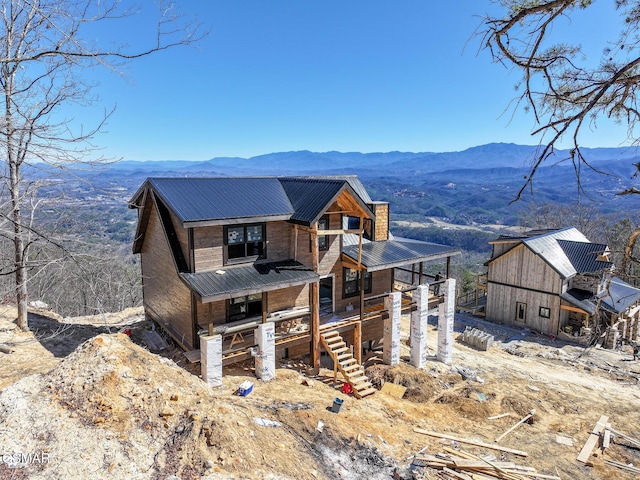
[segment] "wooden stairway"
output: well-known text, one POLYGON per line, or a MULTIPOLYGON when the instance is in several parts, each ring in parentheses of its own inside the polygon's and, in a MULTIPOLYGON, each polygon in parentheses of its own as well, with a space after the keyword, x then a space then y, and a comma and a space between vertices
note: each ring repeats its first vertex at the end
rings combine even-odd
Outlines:
POLYGON ((321 334, 321 339, 323 346, 330 355, 334 363, 334 371, 339 370, 350 385, 356 398, 362 398, 376 392, 376 390, 369 381, 365 374, 364 369, 356 360, 351 352, 351 348, 347 346, 343 339, 337 331, 328 331, 321 334))

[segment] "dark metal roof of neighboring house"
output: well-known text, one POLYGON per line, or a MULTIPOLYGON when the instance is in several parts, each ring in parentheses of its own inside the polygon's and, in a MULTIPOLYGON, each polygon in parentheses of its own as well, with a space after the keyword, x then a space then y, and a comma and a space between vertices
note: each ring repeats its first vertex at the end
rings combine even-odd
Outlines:
POLYGON ((611 281, 606 289, 601 295, 601 301, 605 307, 619 314, 626 311, 631 306, 640 300, 640 289, 634 287, 618 278, 614 277, 611 281))
POLYGON ((312 270, 296 261, 289 260, 269 263, 262 263, 224 268, 219 270, 194 273, 181 273, 180 275, 190 288, 194 292, 205 302, 228 299, 236 297, 311 283, 319 280, 319 275, 312 270))
POLYGON ((558 243, 578 274, 583 273, 600 272, 604 270, 608 270, 612 266, 611 262, 598 260, 598 258, 608 250, 607 245, 584 242, 580 242, 558 239, 558 243))
POLYGON ((338 197, 345 190, 349 191, 354 199, 367 214, 372 217, 373 215, 366 203, 353 188, 347 177, 280 177, 279 179, 295 211, 291 218, 292 221, 310 225, 318 220, 325 211, 338 197))
MULTIPOLYGON (((447 257, 460 254, 460 250, 453 247, 424 242, 403 242, 395 240, 390 240, 365 243, 363 243, 362 248, 361 264, 366 267, 368 271, 374 271, 397 267, 405 265, 447 257)), ((358 258, 358 245, 348 245, 343 248, 343 254, 349 257, 352 261, 357 262, 358 258)))
POLYGON ((277 177, 220 177, 218 178, 149 178, 146 182, 183 223, 190 224, 201 222, 226 221, 236 219, 249 220, 255 218, 289 219, 294 213, 294 209, 277 177))

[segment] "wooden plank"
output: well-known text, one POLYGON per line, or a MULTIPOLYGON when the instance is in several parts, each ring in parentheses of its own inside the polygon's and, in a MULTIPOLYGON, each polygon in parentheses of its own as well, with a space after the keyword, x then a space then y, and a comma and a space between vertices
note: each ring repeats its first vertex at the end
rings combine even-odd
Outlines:
POLYGON ((607 448, 609 448, 610 444, 611 436, 611 430, 610 432, 611 424, 607 422, 603 437, 602 448, 603 450, 607 448))
POLYGON ((640 468, 620 463, 615 461, 610 460, 606 460, 603 462, 607 465, 615 466, 616 467, 624 470, 633 472, 638 473, 640 473, 640 468))
POLYGON ((598 443, 601 433, 605 430, 608 416, 602 415, 594 427, 592 431, 579 454, 577 460, 583 463, 587 462, 591 455, 592 451, 598 443))
POLYGON ((472 445, 489 449, 501 451, 514 454, 519 456, 526 457, 529 455, 526 452, 514 449, 504 447, 493 444, 489 444, 482 442, 466 439, 452 435, 444 434, 436 432, 433 432, 422 429, 415 427, 414 432, 438 438, 442 438, 472 445))
POLYGON ((494 420, 502 418, 509 416, 511 416, 511 413, 508 412, 493 416, 487 418, 487 420, 494 420))
POLYGON ((635 439, 628 436, 612 428, 608 424, 607 429, 612 433, 617 436, 618 436, 640 448, 640 440, 635 439))
POLYGON ((517 423, 510 428, 501 435, 495 439, 496 443, 500 441, 511 432, 517 428, 517 427, 525 422, 531 418, 537 412, 533 408, 530 412, 517 423))

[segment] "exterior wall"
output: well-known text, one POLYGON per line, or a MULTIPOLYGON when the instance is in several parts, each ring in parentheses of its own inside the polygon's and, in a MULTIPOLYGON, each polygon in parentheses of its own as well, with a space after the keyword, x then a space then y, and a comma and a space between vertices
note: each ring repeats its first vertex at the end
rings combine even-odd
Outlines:
POLYGON ((532 289, 552 293, 560 293, 562 290, 562 280, 559 274, 544 261, 530 250, 523 245, 507 253, 499 259, 490 263, 488 271, 488 282, 491 282, 532 289))
POLYGON ((571 288, 574 288, 587 291, 595 294, 599 293, 602 289, 602 276, 593 275, 585 274, 579 274, 571 279, 571 288))
MULTIPOLYGON (((328 250, 320 250, 318 256, 319 262, 317 274, 324 275, 331 273, 334 269, 335 265, 340 261, 341 251, 341 238, 337 235, 327 235, 328 250)), ((329 229, 333 229, 336 230, 341 229, 341 214, 329 214, 329 229)))
POLYGON ((224 230, 222 226, 212 226, 208 227, 199 227, 193 229, 194 254, 195 266, 194 271, 198 272, 214 270, 221 268, 224 264, 224 249, 223 234, 224 230))
POLYGON ((496 243, 492 244, 492 257, 490 258, 495 258, 500 255, 501 255, 505 252, 514 247, 517 243, 516 241, 512 242, 504 242, 496 243))
MULTIPOLYGON (((309 288, 307 285, 285 288, 284 289, 267 292, 267 312, 270 313, 295 307, 309 306, 309 288)), ((227 313, 227 301, 225 300, 211 302, 211 317, 213 325, 220 325, 226 323, 227 313)), ((209 321, 209 304, 204 304, 199 301, 197 303, 197 316, 199 328, 207 328, 209 321)))
POLYGON ((155 207, 151 212, 141 252, 141 259, 143 278, 143 290, 145 310, 149 316, 160 324, 180 343, 188 349, 194 348, 192 337, 191 304, 191 295, 189 290, 179 278, 172 257, 171 252, 155 207))
MULTIPOLYGON (((352 304, 355 309, 359 309, 360 295, 343 298, 343 272, 342 263, 338 263, 333 271, 335 274, 335 311, 338 313, 345 312, 348 304, 352 304)), ((389 292, 392 290, 393 274, 393 269, 378 271, 372 273, 372 289, 371 293, 365 293, 365 298, 389 292)))
MULTIPOLYGON (((194 228, 194 248, 195 272, 215 270, 224 267, 225 248, 224 241, 224 226, 210 226, 194 228)), ((266 223, 267 259, 271 261, 286 260, 292 258, 292 234, 293 226, 284 221, 266 223)), ((186 239, 186 230, 181 229, 186 239)), ((306 237, 309 234, 305 232, 306 237)))
POLYGON ((531 328, 544 333, 557 334, 560 317, 560 294, 563 288, 563 283, 559 274, 540 258, 524 246, 519 246, 489 264, 487 292, 486 318, 493 321, 531 328), (516 303, 526 304, 525 322, 516 321, 516 303), (550 318, 544 318, 539 315, 539 307, 550 308, 550 318))
POLYGON ((545 333, 557 335, 560 318, 560 297, 556 295, 489 283, 487 290, 486 319, 493 321, 528 328, 545 333), (516 303, 526 304, 525 322, 516 319, 516 303), (540 317, 540 307, 549 308, 550 318, 540 317))
POLYGON ((293 225, 285 221, 280 221, 276 222, 270 222, 266 224, 267 253, 267 259, 271 261, 287 260, 292 258, 291 249, 292 235, 293 225))

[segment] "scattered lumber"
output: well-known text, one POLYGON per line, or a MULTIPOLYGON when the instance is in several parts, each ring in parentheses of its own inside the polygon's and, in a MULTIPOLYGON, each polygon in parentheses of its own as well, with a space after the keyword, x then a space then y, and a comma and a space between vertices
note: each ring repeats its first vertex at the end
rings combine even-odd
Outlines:
POLYGON ((561 480, 560 477, 538 473, 535 468, 519 465, 513 462, 496 461, 494 456, 480 457, 464 451, 444 448, 445 453, 433 454, 416 454, 414 461, 415 464, 440 470, 442 478, 454 480, 489 480, 493 479, 512 480, 528 480, 535 478, 550 480, 561 480))
POLYGON ((494 420, 509 416, 511 416, 511 413, 508 412, 493 416, 487 418, 487 420, 494 420))
POLYGON ((625 440, 633 445, 638 448, 640 448, 640 440, 635 439, 628 436, 614 429, 608 424, 607 425, 606 429, 616 436, 617 436, 625 440))
POLYGON ((599 442, 600 436, 605 429, 608 421, 608 416, 602 415, 594 427, 578 456, 577 459, 579 461, 586 464, 590 457, 593 450, 599 442))
POLYGON ((496 444, 497 443, 499 442, 511 432, 514 430, 520 425, 527 421, 535 415, 536 411, 537 410, 533 409, 530 412, 517 423, 510 428, 501 435, 495 439, 496 444))
POLYGON ((466 439, 452 435, 444 434, 436 432, 429 431, 415 427, 414 432, 438 438, 442 438, 489 449, 501 451, 524 457, 529 456, 526 452, 518 450, 487 443, 466 439))
POLYGON ((603 462, 607 465, 614 466, 618 468, 636 473, 640 473, 640 468, 635 467, 630 465, 623 464, 615 461, 610 460, 606 460, 603 462))

